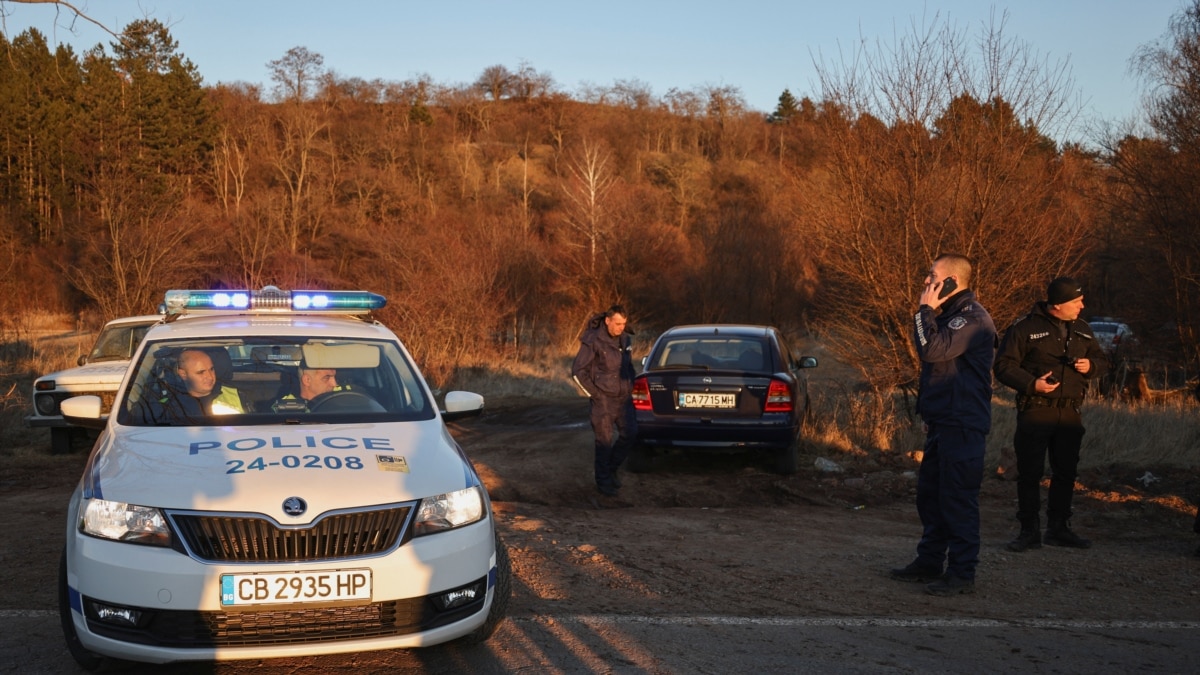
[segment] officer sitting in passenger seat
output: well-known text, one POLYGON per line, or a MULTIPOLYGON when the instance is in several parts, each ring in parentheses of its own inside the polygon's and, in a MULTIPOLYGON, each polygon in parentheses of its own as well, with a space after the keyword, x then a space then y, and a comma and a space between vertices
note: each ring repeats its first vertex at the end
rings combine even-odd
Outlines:
POLYGON ((169 423, 174 420, 188 419, 202 416, 236 414, 244 413, 246 409, 236 388, 219 383, 212 357, 205 351, 198 349, 185 349, 178 355, 173 374, 177 377, 165 383, 160 395, 145 402, 144 420, 149 423, 169 423))

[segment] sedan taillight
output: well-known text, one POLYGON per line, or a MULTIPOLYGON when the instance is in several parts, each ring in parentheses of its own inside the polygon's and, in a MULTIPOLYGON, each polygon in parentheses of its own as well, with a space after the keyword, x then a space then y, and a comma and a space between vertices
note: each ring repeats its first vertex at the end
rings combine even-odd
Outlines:
POLYGON ((773 379, 770 383, 764 408, 764 412, 772 413, 775 412, 792 412, 794 404, 790 389, 787 383, 783 380, 773 379))
POLYGON ((652 404, 650 398, 650 394, 647 382, 644 378, 635 379, 632 391, 632 402, 635 409, 640 410, 648 411, 652 410, 652 404))

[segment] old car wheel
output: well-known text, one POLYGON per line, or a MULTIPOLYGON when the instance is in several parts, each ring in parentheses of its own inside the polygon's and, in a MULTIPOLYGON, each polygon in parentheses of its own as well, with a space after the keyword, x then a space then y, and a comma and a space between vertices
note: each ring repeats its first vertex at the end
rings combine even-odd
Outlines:
POLYGON ((107 663, 107 659, 86 649, 79 640, 73 620, 68 591, 66 554, 65 549, 60 559, 60 566, 58 578, 58 606, 63 634, 70 654, 80 667, 88 671, 94 671, 98 670, 107 663))
POLYGON ((497 565, 497 579, 492 603, 486 620, 480 627, 463 637, 461 641, 467 644, 479 644, 490 638, 500 623, 507 616, 507 610, 512 594, 512 576, 511 563, 506 546, 497 534, 495 538, 497 565))
POLYGON ((53 427, 50 429, 51 435, 51 452, 56 455, 63 454, 69 454, 71 451, 72 429, 69 427, 53 427))

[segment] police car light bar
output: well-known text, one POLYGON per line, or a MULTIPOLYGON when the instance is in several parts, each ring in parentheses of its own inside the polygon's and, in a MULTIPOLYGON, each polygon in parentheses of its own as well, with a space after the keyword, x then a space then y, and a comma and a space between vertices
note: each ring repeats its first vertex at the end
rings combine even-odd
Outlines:
POLYGON ((271 285, 259 290, 168 290, 165 296, 164 306, 167 314, 176 314, 243 311, 252 312, 287 312, 365 314, 385 306, 386 298, 377 294, 363 291, 284 291, 271 285))

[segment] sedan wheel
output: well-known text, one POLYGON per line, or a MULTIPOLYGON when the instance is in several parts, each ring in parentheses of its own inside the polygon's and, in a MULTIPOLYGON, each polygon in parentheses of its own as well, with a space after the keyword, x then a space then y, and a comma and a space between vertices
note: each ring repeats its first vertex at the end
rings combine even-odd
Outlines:
POLYGON ((654 460, 654 451, 644 444, 634 444, 630 450, 626 463, 628 470, 633 473, 644 473, 648 472, 653 468, 654 460))
POLYGON ((794 440, 789 446, 779 451, 776 460, 776 472, 781 474, 788 475, 796 473, 799 468, 799 443, 794 440))

